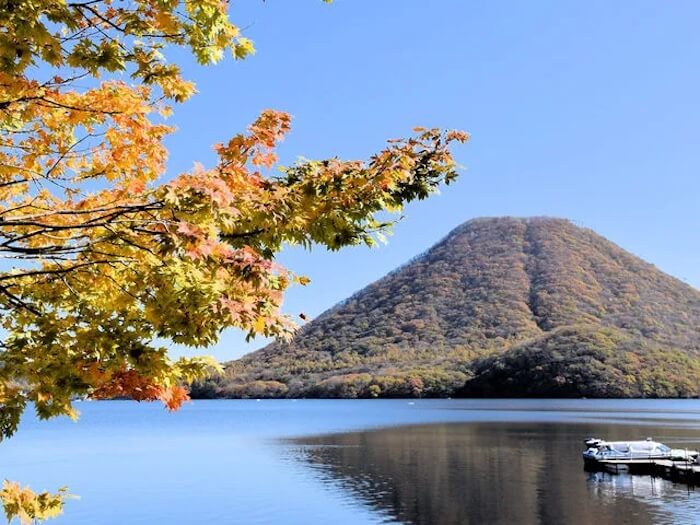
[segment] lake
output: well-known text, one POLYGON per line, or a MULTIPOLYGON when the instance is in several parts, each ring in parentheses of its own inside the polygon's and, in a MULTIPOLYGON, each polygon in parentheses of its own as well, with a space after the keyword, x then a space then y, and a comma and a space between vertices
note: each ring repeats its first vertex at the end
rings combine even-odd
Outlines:
POLYGON ((36 490, 67 486, 80 497, 67 503, 64 516, 46 523, 81 525, 168 524, 362 524, 366 523, 455 524, 693 524, 700 523, 700 491, 653 477, 583 472, 581 454, 586 436, 625 439, 652 437, 678 448, 700 448, 700 400, 216 400, 192 402, 173 415, 158 405, 118 401, 77 403, 82 415, 77 425, 65 419, 39 422, 27 416, 17 436, 0 445, 0 477, 28 483, 36 490))

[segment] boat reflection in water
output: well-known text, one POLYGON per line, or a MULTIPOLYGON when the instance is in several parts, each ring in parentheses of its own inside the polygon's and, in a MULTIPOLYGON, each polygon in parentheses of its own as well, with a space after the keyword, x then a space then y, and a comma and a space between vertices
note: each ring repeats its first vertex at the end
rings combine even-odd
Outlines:
POLYGON ((653 428, 649 426, 527 423, 453 423, 392 428, 294 440, 294 453, 334 490, 341 489, 385 516, 387 521, 417 524, 566 524, 575 525, 632 523, 636 524, 697 523, 700 515, 700 494, 686 486, 650 476, 617 475, 601 472, 584 472, 581 463, 581 439, 588 435, 605 435, 611 438, 650 434, 663 435, 666 442, 697 444, 700 439, 698 430, 653 428))
POLYGON ((641 500, 653 501, 658 498, 673 497, 673 493, 678 489, 671 484, 666 483, 656 477, 651 476, 619 475, 600 471, 598 472, 588 472, 587 477, 589 493, 594 497, 613 505, 619 497, 632 497, 641 500))

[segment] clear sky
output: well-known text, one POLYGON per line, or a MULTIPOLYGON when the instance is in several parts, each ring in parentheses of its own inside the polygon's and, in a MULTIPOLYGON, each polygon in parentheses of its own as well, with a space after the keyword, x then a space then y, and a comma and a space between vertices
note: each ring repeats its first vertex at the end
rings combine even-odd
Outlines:
MULTIPOLYGON (((279 153, 286 164, 298 156, 364 158, 384 146, 384 139, 407 135, 415 125, 461 128, 472 133, 472 141, 454 151, 464 170, 459 182, 444 189, 439 196, 409 206, 387 245, 375 250, 356 248, 334 253, 288 249, 280 257, 281 263, 313 279, 310 285, 290 290, 284 307, 289 313, 315 316, 434 244, 454 227, 473 217, 550 215, 564 217, 591 228, 663 270, 700 288, 700 3, 696 0, 667 2, 638 0, 598 1, 337 0, 329 6, 317 0, 232 1, 231 16, 256 43, 258 54, 244 62, 227 61, 212 68, 200 68, 184 57, 186 75, 197 82, 200 95, 177 109, 172 121, 181 129, 169 141, 171 174, 191 168, 193 161, 214 162, 211 146, 242 130, 261 110, 270 107, 290 112, 294 117, 293 131, 279 153)), ((240 334, 230 332, 209 352, 221 359, 233 358, 264 345, 263 339, 246 345, 240 334)))

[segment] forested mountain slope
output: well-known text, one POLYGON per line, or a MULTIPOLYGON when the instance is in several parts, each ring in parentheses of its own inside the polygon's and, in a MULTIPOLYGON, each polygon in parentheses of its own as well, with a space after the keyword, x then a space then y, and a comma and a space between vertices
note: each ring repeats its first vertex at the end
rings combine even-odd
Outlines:
POLYGON ((558 218, 487 218, 472 220, 455 229, 433 248, 342 302, 303 327, 291 343, 275 343, 228 365, 224 376, 193 387, 193 394, 201 397, 324 396, 348 397, 425 395, 552 396, 698 396, 700 377, 700 292, 629 253, 594 232, 558 218))

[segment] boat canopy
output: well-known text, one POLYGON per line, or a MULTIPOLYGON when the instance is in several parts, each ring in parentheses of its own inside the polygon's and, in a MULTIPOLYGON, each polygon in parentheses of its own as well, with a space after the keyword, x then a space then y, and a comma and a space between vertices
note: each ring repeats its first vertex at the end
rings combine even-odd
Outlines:
POLYGON ((650 441, 633 441, 629 442, 603 442, 599 444, 598 448, 603 449, 607 449, 626 454, 653 454, 658 453, 665 454, 670 452, 671 448, 661 443, 650 441))

